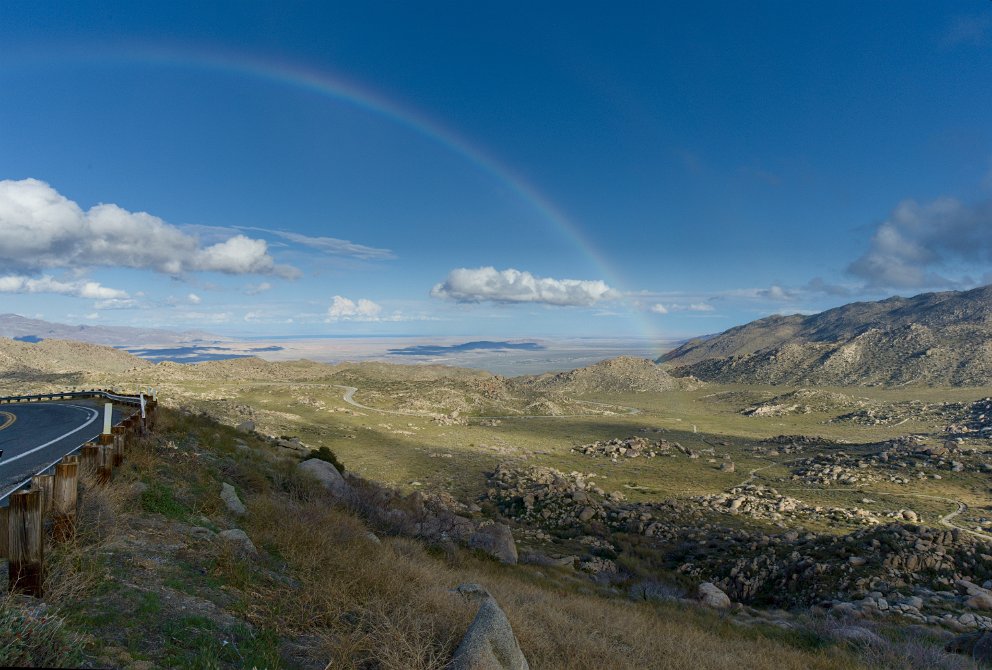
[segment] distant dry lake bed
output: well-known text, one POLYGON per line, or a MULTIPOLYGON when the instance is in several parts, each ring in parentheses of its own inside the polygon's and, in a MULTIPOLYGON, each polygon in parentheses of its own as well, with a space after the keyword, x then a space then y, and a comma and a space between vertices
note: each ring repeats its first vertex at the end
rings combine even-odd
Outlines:
POLYGON ((306 359, 329 363, 371 361, 413 364, 437 364, 481 369, 507 376, 569 370, 589 365, 607 358, 629 356, 652 359, 678 345, 680 341, 668 340, 584 338, 567 339, 559 338, 511 339, 480 339, 445 337, 313 337, 296 339, 232 340, 178 344, 121 347, 130 352, 154 362, 168 361, 190 363, 254 356, 271 361, 306 359))

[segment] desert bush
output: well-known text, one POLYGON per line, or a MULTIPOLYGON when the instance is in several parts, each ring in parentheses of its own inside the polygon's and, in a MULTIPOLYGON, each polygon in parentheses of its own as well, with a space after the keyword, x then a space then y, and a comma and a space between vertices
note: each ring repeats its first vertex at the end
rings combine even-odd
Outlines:
POLYGON ((81 658, 78 651, 82 641, 80 636, 67 630, 62 619, 49 613, 44 605, 29 606, 9 596, 0 601, 0 667, 73 667, 79 665, 81 658))

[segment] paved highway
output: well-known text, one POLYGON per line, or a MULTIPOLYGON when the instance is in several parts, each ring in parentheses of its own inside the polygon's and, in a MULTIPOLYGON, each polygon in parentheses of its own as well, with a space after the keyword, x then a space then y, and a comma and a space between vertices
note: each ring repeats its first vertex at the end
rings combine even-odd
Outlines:
MULTIPOLYGON (((45 402, 0 405, 0 448, 3 452, 0 462, 0 500, 14 490, 24 481, 84 443, 95 439, 103 431, 103 400, 78 399, 71 401, 45 402)), ((120 421, 124 416, 115 405, 114 414, 114 424, 120 421)))

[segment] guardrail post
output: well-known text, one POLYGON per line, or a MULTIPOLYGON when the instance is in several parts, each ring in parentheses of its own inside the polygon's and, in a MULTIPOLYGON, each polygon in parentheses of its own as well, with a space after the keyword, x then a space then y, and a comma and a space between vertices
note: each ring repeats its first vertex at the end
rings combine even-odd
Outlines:
POLYGON ((0 558, 7 558, 9 553, 8 548, 9 507, 0 508, 0 558))
POLYGON ((98 447, 97 468, 97 483, 101 485, 106 485, 111 481, 113 470, 114 449, 113 445, 101 445, 98 447))
POLYGON ((54 475, 49 475, 41 474, 32 476, 31 485, 31 489, 40 491, 42 495, 42 512, 45 516, 50 513, 52 508, 52 502, 54 486, 54 475))
POLYGON ((113 427, 112 432, 112 456, 113 466, 117 467, 122 464, 124 456, 124 448, 126 436, 126 427, 122 425, 113 427))
POLYGON ((88 442, 81 448, 80 455, 81 465, 83 469, 91 472, 95 472, 97 468, 98 454, 99 446, 92 442, 88 442))
POLYGON ((9 587, 11 591, 19 591, 37 597, 41 597, 44 578, 44 565, 43 558, 44 546, 42 530, 42 500, 40 491, 19 491, 10 496, 8 539, 9 565, 9 587))
POLYGON ((75 533, 76 518, 78 495, 78 479, 79 463, 77 458, 73 456, 66 456, 55 467, 53 499, 53 536, 56 541, 63 542, 72 538, 75 533))

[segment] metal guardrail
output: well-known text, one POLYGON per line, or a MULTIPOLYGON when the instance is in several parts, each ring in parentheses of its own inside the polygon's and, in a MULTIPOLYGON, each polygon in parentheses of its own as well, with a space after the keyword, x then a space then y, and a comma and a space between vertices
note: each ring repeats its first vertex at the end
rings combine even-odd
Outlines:
MULTIPOLYGON (((76 398, 104 398, 122 404, 136 406, 137 410, 128 414, 112 425, 112 428, 119 428, 124 425, 144 409, 153 409, 157 403, 152 399, 142 395, 129 395, 119 394, 107 389, 92 389, 79 391, 58 392, 0 397, 0 404, 12 404, 24 402, 38 402, 60 400, 68 400, 76 398)), ((59 459, 47 465, 31 476, 0 495, 0 505, 14 493, 30 485, 35 476, 47 472, 63 459, 59 459)), ((81 450, 88 443, 82 443, 65 454, 70 456, 81 450)))
POLYGON ((141 395, 127 395, 117 394, 112 391, 104 389, 93 389, 80 391, 62 392, 56 392, 43 394, 21 395, 0 397, 0 404, 11 404, 23 402, 66 400, 77 398, 100 397, 116 401, 123 404, 141 405, 141 395))
POLYGON ((50 519, 52 541, 65 542, 75 536, 77 510, 79 502, 79 474, 83 471, 95 474, 94 485, 105 486, 111 482, 114 470, 124 461, 125 452, 139 444, 138 439, 154 427, 157 411, 157 402, 142 395, 132 396, 101 389, 15 396, 0 398, 0 404, 92 397, 98 397, 134 407, 123 419, 110 427, 111 405, 107 404, 105 429, 97 442, 88 442, 75 448, 16 487, 9 493, 9 505, 0 509, 0 556, 8 559, 8 587, 11 592, 18 591, 40 598, 43 594, 45 565, 44 558, 47 529, 46 519, 50 519), (54 470, 53 474, 44 474, 50 469, 54 470))

